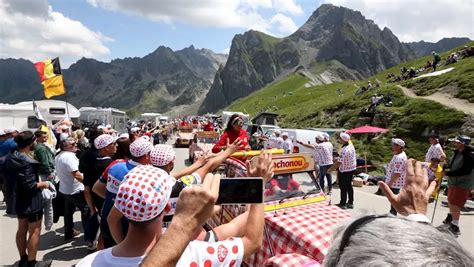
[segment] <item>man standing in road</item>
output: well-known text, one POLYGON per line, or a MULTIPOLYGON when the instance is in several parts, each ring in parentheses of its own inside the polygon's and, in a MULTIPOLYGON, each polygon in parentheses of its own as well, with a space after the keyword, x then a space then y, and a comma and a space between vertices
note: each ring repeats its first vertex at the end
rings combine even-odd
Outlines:
POLYGON ((461 208, 463 208, 466 202, 470 198, 471 191, 474 187, 474 174, 473 170, 474 166, 474 151, 469 145, 471 140, 470 137, 464 135, 460 135, 449 141, 454 141, 453 145, 455 148, 454 155, 451 161, 449 171, 445 172, 448 177, 448 200, 449 212, 446 219, 442 222, 449 225, 448 230, 456 236, 460 234, 459 226, 460 212, 461 208))
MULTIPOLYGON (((394 155, 387 168, 385 183, 389 186, 391 190, 395 195, 399 193, 401 188, 405 185, 405 181, 407 165, 407 156, 404 151, 405 143, 402 139, 396 138, 392 140, 392 151, 394 155)), ((391 205, 390 214, 397 215, 395 208, 391 205)))
POLYGON ((294 146, 292 140, 288 137, 288 133, 287 132, 283 132, 285 133, 282 133, 283 145, 283 149, 284 149, 286 154, 290 154, 294 152, 293 151, 294 146))
MULTIPOLYGON (((50 148, 48 148, 45 144, 48 140, 48 133, 43 131, 37 130, 35 134, 37 144, 34 151, 35 158, 40 164, 38 171, 41 181, 49 181, 54 182, 55 176, 54 155, 50 148)), ((50 230, 53 224, 53 208, 52 199, 45 199, 44 208, 44 222, 45 228, 48 232, 50 230)))
POLYGON ((58 175, 60 182, 59 190, 64 196, 65 201, 64 220, 65 234, 64 239, 67 241, 80 234, 80 232, 74 229, 73 215, 77 207, 80 210, 83 230, 85 230, 87 221, 90 213, 84 195, 83 175, 79 171, 79 161, 75 154, 77 150, 77 143, 75 139, 71 138, 67 138, 64 140, 60 141, 61 152, 57 155, 55 159, 57 175, 58 175))
POLYGON ((319 167, 319 183, 322 190, 326 189, 325 188, 325 178, 327 178, 328 184, 328 190, 327 194, 330 195, 332 190, 332 178, 331 173, 328 172, 329 168, 333 165, 333 147, 332 145, 325 136, 321 134, 321 135, 316 136, 316 144, 313 145, 309 144, 304 144, 303 142, 297 141, 297 143, 306 147, 314 149, 315 160, 319 167))
POLYGON ((328 171, 328 173, 338 169, 338 181, 341 193, 340 202, 337 206, 343 209, 350 208, 348 209, 353 209, 354 194, 352 185, 352 181, 356 168, 357 164, 356 159, 356 153, 355 149, 353 145, 350 141, 350 135, 346 133, 341 133, 339 141, 342 145, 342 150, 341 148, 340 154, 335 163, 328 171))
POLYGON ((439 159, 441 163, 442 161, 443 163, 446 158, 446 156, 439 142, 439 135, 435 133, 433 133, 429 135, 429 141, 431 145, 430 146, 425 156, 425 162, 429 163, 434 158, 439 159))

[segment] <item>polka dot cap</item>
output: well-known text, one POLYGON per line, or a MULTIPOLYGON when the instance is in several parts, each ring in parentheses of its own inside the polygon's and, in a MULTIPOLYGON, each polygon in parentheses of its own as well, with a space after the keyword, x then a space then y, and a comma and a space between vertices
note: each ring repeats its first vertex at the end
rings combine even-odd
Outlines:
POLYGON ((114 137, 108 134, 103 134, 99 136, 94 140, 94 145, 96 149, 100 149, 104 148, 109 145, 113 143, 115 141, 114 137))
POLYGON ((158 144, 153 147, 150 153, 151 163, 155 166, 161 167, 166 165, 175 160, 175 156, 176 154, 171 145, 164 145, 158 144))
POLYGON ((139 165, 129 172, 125 177, 125 179, 119 188, 114 205, 126 218, 132 221, 141 222, 150 220, 158 216, 164 209, 170 197, 175 180, 163 170, 149 165, 139 165))
POLYGON ((139 138, 130 144, 130 152, 132 156, 137 158, 147 154, 150 153, 150 152, 153 147, 152 143, 142 138, 139 138))

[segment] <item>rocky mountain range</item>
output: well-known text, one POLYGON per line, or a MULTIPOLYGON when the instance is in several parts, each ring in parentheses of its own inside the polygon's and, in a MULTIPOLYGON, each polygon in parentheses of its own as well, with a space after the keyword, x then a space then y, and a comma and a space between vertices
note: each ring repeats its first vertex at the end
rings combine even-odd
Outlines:
POLYGON ((463 45, 471 40, 468 38, 452 38, 444 38, 435 43, 422 41, 416 42, 404 43, 411 48, 418 57, 429 55, 433 51, 439 52, 451 49, 458 46, 463 45))
MULTIPOLYGON (((101 62, 94 59, 83 58, 71 65, 69 69, 63 71, 68 101, 77 107, 89 106, 104 107, 114 107, 130 111, 133 115, 142 112, 165 112, 176 106, 199 103, 210 88, 214 76, 219 66, 225 63, 226 55, 218 54, 206 49, 196 49, 192 46, 178 51, 174 51, 167 47, 161 46, 158 49, 142 58, 137 57, 133 58, 116 59, 108 63, 101 62)), ((0 90, 2 94, 0 102, 13 103, 34 99, 44 99, 42 87, 32 62, 21 59, 0 59, 0 90)), ((64 99, 63 95, 55 99, 64 99)))
POLYGON ((323 4, 315 11, 303 26, 290 36, 280 39, 255 31, 250 31, 234 37, 226 65, 217 72, 214 82, 199 111, 200 113, 216 111, 228 105, 233 101, 249 94, 278 79, 296 71, 301 72, 306 76, 311 78, 313 84, 328 83, 345 79, 358 79, 372 75, 416 56, 408 46, 400 42, 396 36, 387 28, 381 29, 371 20, 366 19, 360 12, 343 7, 338 7, 328 4, 323 4))

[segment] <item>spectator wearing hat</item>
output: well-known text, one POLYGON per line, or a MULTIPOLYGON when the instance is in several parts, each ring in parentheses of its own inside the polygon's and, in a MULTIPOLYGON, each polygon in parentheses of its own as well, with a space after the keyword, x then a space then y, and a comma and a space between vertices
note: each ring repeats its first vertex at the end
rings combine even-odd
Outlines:
POLYGON ((342 146, 339 156, 336 161, 330 169, 329 167, 328 173, 334 170, 338 170, 338 175, 339 185, 341 193, 340 202, 337 206, 343 209, 350 208, 348 209, 353 209, 354 194, 353 192, 352 181, 356 168, 356 152, 354 147, 350 139, 350 134, 344 133, 340 133, 339 140, 342 146))
POLYGON ((135 141, 137 138, 141 137, 142 133, 141 132, 141 128, 139 127, 133 127, 130 129, 130 133, 129 137, 131 142, 135 141))
POLYGON ((15 136, 15 142, 18 148, 8 156, 5 162, 5 168, 8 175, 16 181, 16 198, 15 209, 18 220, 18 229, 16 235, 16 243, 20 256, 20 266, 36 266, 36 256, 39 243, 43 213, 43 204, 42 189, 49 188, 50 184, 46 181, 40 181, 38 173, 40 163, 30 157, 31 152, 35 150, 35 135, 30 131, 24 131, 15 136))
MULTIPOLYGON (((98 252, 88 256, 79 263, 77 267, 92 266, 119 265, 138 266, 148 254, 147 266, 164 266, 154 264, 156 257, 163 253, 178 253, 174 251, 158 251, 152 248, 160 240, 162 231, 162 223, 164 215, 171 210, 169 200, 175 180, 162 169, 147 165, 137 167, 128 174, 125 182, 120 186, 114 206, 118 210, 130 221, 129 232, 123 242, 112 248, 98 252)), ((241 228, 233 230, 242 234, 229 239, 213 242, 194 241, 184 246, 178 261, 166 266, 240 266, 244 257, 249 256, 260 248, 263 238, 264 213, 263 204, 252 204, 249 209, 248 216, 241 228)), ((181 216, 195 222, 194 217, 192 213, 199 212, 204 208, 213 208, 218 195, 220 175, 207 174, 202 187, 194 187, 182 192, 180 200, 182 205, 178 203, 181 216)), ((271 156, 267 156, 268 160, 264 162, 264 168, 258 168, 259 172, 255 169, 249 170, 252 175, 264 177, 268 181, 271 177, 272 168, 271 161, 271 156)), ((184 224, 177 227, 186 232, 185 237, 194 239, 196 230, 200 227, 195 223, 188 225, 184 224)), ((218 227, 227 227, 223 225, 218 227)))
POLYGON ((474 174, 473 170, 474 166, 474 153, 472 147, 469 146, 471 140, 470 137, 464 135, 460 135, 455 138, 448 141, 452 141, 455 148, 454 155, 450 162, 449 169, 450 170, 445 172, 448 177, 448 200, 449 212, 443 223, 448 224, 449 226, 448 230, 455 235, 459 235, 460 231, 459 227, 460 211, 464 206, 471 194, 471 190, 474 189, 474 174))
MULTIPOLYGON (((150 164, 150 158, 149 154, 153 146, 150 142, 142 138, 139 138, 129 145, 130 158, 126 160, 122 159, 118 159, 111 163, 103 173, 99 179, 94 185, 93 190, 95 193, 104 199, 104 201, 100 216, 101 220, 100 226, 101 232, 104 242, 104 247, 107 248, 114 246, 116 243, 110 231, 109 225, 107 221, 108 216, 113 206, 118 189, 124 178, 135 166, 150 164)), ((119 225, 118 227, 122 232, 121 237, 125 236, 128 228, 128 221, 125 219, 118 221, 119 225)))
MULTIPOLYGON (((52 151, 45 144, 48 139, 48 133, 43 131, 38 130, 34 133, 36 138, 36 144, 35 148, 34 153, 35 158, 40 164, 38 171, 41 181, 48 181, 55 182, 55 174, 54 155, 52 151)), ((48 232, 50 230, 53 224, 53 219, 54 217, 53 212, 53 208, 52 199, 45 199, 44 208, 44 216, 45 214, 44 222, 45 228, 48 232)))
POLYGON ((80 234, 80 231, 74 229, 73 215, 78 208, 81 213, 81 218, 83 230, 86 230, 86 224, 90 214, 90 212, 84 196, 83 174, 79 170, 79 161, 76 156, 77 146, 76 140, 72 138, 68 138, 59 142, 61 151, 55 158, 56 173, 60 180, 59 187, 59 192, 63 194, 65 202, 64 211, 64 222, 65 234, 64 239, 67 241, 80 234))
POLYGON ((439 142, 439 135, 435 133, 431 133, 433 134, 430 134, 428 139, 430 144, 431 144, 425 156, 425 162, 430 163, 433 158, 437 158, 440 162, 444 162, 446 158, 446 156, 440 143, 439 142))
POLYGON ((281 131, 277 129, 273 132, 272 136, 268 137, 264 135, 259 138, 267 142, 266 143, 266 149, 270 149, 274 148, 281 149, 283 148, 283 142, 284 142, 281 136, 281 131))
MULTIPOLYGON (((2 191, 6 205, 6 213, 11 215, 15 215, 15 180, 7 175, 0 169, 0 176, 2 176, 2 191)), ((17 132, 15 128, 8 128, 4 130, 6 131, 0 130, 0 167, 1 167, 8 155, 18 147, 14 140, 14 136, 17 132)))
MULTIPOLYGON (((392 159, 387 167, 385 182, 390 188, 395 195, 398 194, 405 184, 405 180, 407 167, 407 156, 404 150, 405 146, 405 142, 401 139, 395 137, 392 141, 392 149, 393 155, 392 159)), ((390 213, 397 216, 397 212, 393 206, 391 206, 390 213)))
POLYGON ((294 146, 292 140, 288 137, 288 133, 287 132, 283 132, 285 133, 282 133, 283 145, 282 149, 283 148, 286 154, 291 154, 293 151, 294 146))
POLYGON ((319 185, 324 192, 325 186, 325 178, 327 178, 328 184, 328 194, 331 194, 332 188, 332 178, 331 173, 328 172, 329 168, 333 165, 333 146, 323 134, 316 136, 316 144, 305 144, 299 141, 296 142, 306 147, 314 149, 315 160, 319 167, 319 185))

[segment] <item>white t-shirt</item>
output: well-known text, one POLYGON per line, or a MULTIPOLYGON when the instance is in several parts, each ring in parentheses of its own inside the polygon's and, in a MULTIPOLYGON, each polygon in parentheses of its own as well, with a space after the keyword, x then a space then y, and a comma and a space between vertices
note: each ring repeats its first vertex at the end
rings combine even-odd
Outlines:
POLYGON ((112 254, 112 248, 108 248, 94 253, 87 256, 80 261, 76 266, 79 267, 84 267, 95 266, 99 267, 106 266, 129 267, 135 267, 139 265, 143 260, 146 256, 136 257, 117 257, 112 254))
POLYGON ((332 165, 333 163, 333 147, 331 143, 329 142, 325 142, 317 144, 314 145, 316 157, 316 160, 319 166, 325 166, 332 165))
POLYGON ((342 163, 339 167, 339 171, 342 172, 347 172, 356 170, 357 166, 356 152, 354 147, 352 144, 348 144, 342 147, 338 161, 342 163))
MULTIPOLYGON (((244 249, 241 238, 231 238, 224 241, 214 242, 194 241, 190 242, 181 256, 176 266, 187 266, 185 267, 194 266, 240 266, 242 262, 244 249)), ((100 267, 105 266, 134 267, 139 265, 146 256, 136 257, 117 257, 112 254, 112 247, 89 255, 79 262, 76 266, 79 267, 100 267)))
POLYGON ((59 191, 64 194, 69 195, 75 194, 80 192, 84 190, 84 185, 73 177, 72 172, 79 170, 79 160, 73 152, 66 151, 62 151, 61 153, 57 155, 55 159, 56 169, 56 173, 60 180, 59 191))
POLYGON ((283 148, 283 146, 284 140, 280 137, 272 136, 268 139, 266 148, 275 148, 279 149, 283 148))
POLYGON ((286 151, 284 152, 290 154, 294 152, 293 151, 294 146, 292 141, 288 138, 289 139, 284 140, 283 145, 283 149, 286 151))
POLYGON ((432 144, 428 150, 426 155, 425 158, 425 162, 431 162, 431 159, 434 158, 440 159, 444 154, 443 150, 440 144, 438 143, 436 144, 432 144))
POLYGON ((397 173, 401 175, 400 176, 397 180, 391 187, 392 188, 401 188, 404 186, 405 182, 406 173, 407 167, 407 157, 405 152, 401 152, 400 154, 394 155, 392 159, 387 168, 386 177, 385 181, 387 184, 390 180, 393 174, 397 173))
POLYGON ((176 266, 180 267, 181 266, 211 266, 215 267, 220 266, 240 266, 242 263, 244 250, 242 238, 231 238, 224 241, 215 242, 195 241, 191 241, 181 256, 176 266))

